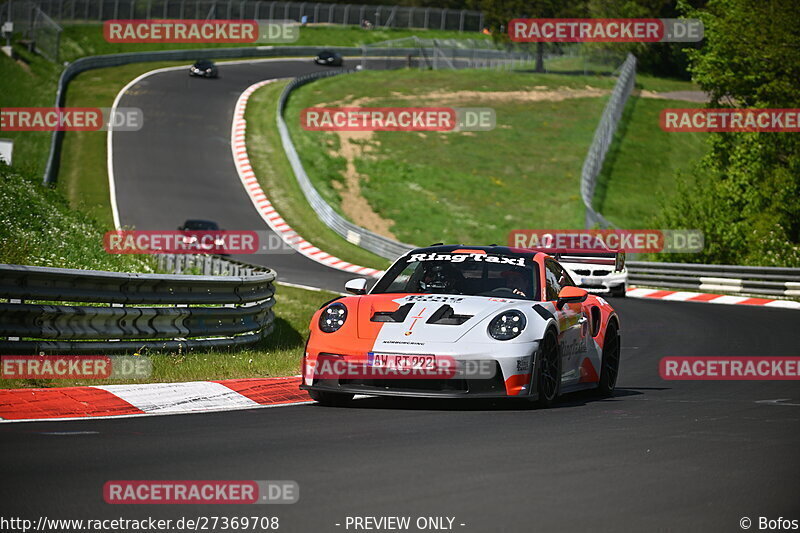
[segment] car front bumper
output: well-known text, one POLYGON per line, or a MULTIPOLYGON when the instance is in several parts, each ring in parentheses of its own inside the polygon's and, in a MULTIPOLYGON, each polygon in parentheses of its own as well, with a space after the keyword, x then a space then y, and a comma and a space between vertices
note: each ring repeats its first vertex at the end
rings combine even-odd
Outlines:
POLYGON ((382 351, 378 352, 402 355, 435 355, 439 358, 452 358, 458 370, 452 377, 419 378, 414 376, 387 378, 374 378, 361 375, 343 375, 320 374, 318 365, 320 353, 323 359, 339 360, 360 365, 367 364, 369 354, 352 354, 343 355, 328 344, 324 350, 316 349, 313 342, 308 344, 303 362, 303 381, 301 389, 358 394, 375 395, 429 397, 517 397, 530 395, 531 378, 537 362, 535 355, 540 344, 536 341, 515 343, 472 346, 463 348, 459 353, 455 353, 457 343, 431 343, 416 353, 403 354, 393 351, 382 351), (463 370, 470 367, 472 372, 463 370))

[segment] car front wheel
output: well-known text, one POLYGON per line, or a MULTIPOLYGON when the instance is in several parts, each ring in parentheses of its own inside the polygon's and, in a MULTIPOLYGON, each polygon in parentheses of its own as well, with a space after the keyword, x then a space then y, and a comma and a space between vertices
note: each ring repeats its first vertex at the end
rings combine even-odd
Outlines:
POLYGON ((556 401, 560 392, 561 372, 561 360, 558 343, 555 333, 551 330, 546 333, 542 341, 539 352, 540 359, 536 376, 536 384, 538 395, 536 402, 536 406, 540 408, 547 408, 552 406, 556 401))
POLYGON ((603 346, 600 381, 598 388, 598 392, 601 396, 608 397, 613 396, 619 371, 620 355, 620 339, 617 326, 615 322, 611 322, 607 327, 603 346))

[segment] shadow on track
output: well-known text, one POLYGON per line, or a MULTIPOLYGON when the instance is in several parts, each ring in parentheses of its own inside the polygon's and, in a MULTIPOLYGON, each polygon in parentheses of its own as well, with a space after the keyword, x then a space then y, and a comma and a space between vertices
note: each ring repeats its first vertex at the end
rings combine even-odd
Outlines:
MULTIPOLYGON (((330 407, 314 404, 314 408, 351 409, 375 409, 445 411, 526 411, 537 410, 534 403, 521 398, 438 398, 386 397, 370 397, 353 400, 348 406, 338 407, 330 407)), ((628 396, 635 396, 645 394, 640 390, 648 390, 641 388, 635 389, 617 389, 614 397, 608 398, 599 397, 594 390, 581 391, 564 395, 551 409, 559 409, 584 406, 591 403, 619 401, 628 396)))

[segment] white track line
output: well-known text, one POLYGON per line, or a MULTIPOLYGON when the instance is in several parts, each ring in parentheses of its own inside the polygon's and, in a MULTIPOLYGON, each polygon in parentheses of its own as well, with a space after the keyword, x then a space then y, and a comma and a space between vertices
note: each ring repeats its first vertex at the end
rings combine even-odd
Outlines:
MULTIPOLYGON (((107 137, 107 170, 108 176, 110 201, 114 225, 116 229, 121 229, 121 226, 116 192, 115 179, 113 167, 113 129, 109 126, 107 137)), ((111 109, 111 115, 113 115, 117 108, 121 99, 129 89, 146 78, 156 74, 170 71, 183 70, 187 69, 186 64, 177 66, 159 68, 144 73, 134 79, 124 86, 116 96, 111 109)), ((242 64, 268 62, 289 61, 297 61, 297 58, 274 58, 222 61, 217 63, 230 65, 233 64, 242 64)))

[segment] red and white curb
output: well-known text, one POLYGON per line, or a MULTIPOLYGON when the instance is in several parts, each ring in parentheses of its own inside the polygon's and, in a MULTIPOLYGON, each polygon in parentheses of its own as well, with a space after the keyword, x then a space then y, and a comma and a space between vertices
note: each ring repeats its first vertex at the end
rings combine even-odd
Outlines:
POLYGON ((245 112, 249 98, 256 90, 277 80, 265 80, 250 86, 240 95, 235 108, 232 126, 231 139, 231 144, 234 161, 240 178, 250 199, 262 218, 275 233, 281 237, 283 241, 307 257, 317 262, 333 268, 361 275, 377 277, 381 275, 383 271, 348 263, 317 248, 294 231, 278 213, 259 184, 248 157, 246 146, 246 129, 245 112))
POLYGON ((301 377, 282 377, 175 383, 94 386, 41 389, 0 389, 0 422, 47 421, 198 413, 296 405, 312 403, 307 393, 299 389, 301 377))
POLYGON ((738 296, 703 293, 684 291, 676 291, 640 288, 628 288, 625 296, 637 298, 654 299, 668 301, 677 301, 737 305, 761 306, 770 307, 796 309, 800 310, 800 302, 787 300, 780 300, 738 296))

